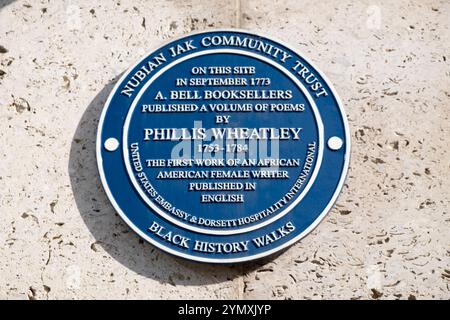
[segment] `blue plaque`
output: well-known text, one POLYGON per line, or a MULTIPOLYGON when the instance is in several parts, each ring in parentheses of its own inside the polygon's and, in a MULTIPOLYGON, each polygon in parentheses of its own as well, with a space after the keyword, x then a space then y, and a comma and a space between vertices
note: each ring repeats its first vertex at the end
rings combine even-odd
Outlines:
POLYGON ((107 100, 100 119, 97 141, 97 159, 102 183, 113 206, 131 228, 155 246, 174 255, 197 261, 216 263, 231 263, 251 260, 267 256, 291 245, 310 232, 324 217, 335 201, 343 185, 349 163, 350 138, 347 122, 340 101, 330 83, 317 68, 295 49, 271 38, 244 31, 220 30, 192 34, 173 41, 153 51, 138 62, 121 77, 107 100))

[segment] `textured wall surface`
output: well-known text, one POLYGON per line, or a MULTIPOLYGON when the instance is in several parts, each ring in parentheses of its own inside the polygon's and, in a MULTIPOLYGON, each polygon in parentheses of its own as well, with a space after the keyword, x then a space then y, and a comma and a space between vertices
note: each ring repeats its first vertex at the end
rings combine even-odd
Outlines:
POLYGON ((282 1, 256 0, 134 1, 122 0, 97 2, 82 0, 0 1, 0 298, 17 299, 110 298, 242 298, 312 299, 329 298, 362 299, 393 299, 450 298, 450 221, 449 210, 450 188, 450 3, 446 1, 282 1), (347 182, 335 207, 316 230, 297 244, 275 257, 254 263, 231 266, 211 266, 193 263, 167 255, 141 240, 125 225, 109 203, 99 181, 95 158, 95 136, 100 111, 117 77, 146 52, 175 36, 198 30, 237 27, 266 34, 294 45, 324 71, 342 98, 348 117, 352 138, 352 158, 347 182))

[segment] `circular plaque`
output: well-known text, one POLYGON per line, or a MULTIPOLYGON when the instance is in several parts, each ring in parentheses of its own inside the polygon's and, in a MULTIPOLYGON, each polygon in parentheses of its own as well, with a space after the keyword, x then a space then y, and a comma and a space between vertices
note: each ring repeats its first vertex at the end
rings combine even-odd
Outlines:
POLYGON ((215 263, 231 263, 251 260, 269 255, 294 243, 313 229, 331 208, 343 185, 349 162, 350 140, 348 126, 340 101, 330 83, 318 69, 291 47, 267 37, 237 30, 220 30, 193 34, 173 41, 148 54, 121 77, 107 100, 100 119, 97 141, 97 158, 101 180, 111 202, 123 219, 142 237, 166 252, 192 260, 215 263))

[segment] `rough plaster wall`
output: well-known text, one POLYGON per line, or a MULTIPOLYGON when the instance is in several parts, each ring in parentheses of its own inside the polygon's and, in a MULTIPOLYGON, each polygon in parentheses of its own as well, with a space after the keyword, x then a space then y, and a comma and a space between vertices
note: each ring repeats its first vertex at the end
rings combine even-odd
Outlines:
POLYGON ((449 146, 450 142, 450 3, 446 1, 224 1, 134 1, 122 0, 97 2, 69 0, 22 1, 0 0, 0 220, 0 298, 16 299, 115 298, 350 298, 358 299, 409 298, 450 298, 449 146), (174 37, 191 31, 235 26, 268 34, 296 46, 323 70, 335 85, 347 111, 353 142, 351 166, 347 182, 335 207, 317 229, 299 243, 270 260, 233 266, 209 266, 185 261, 165 254, 139 239, 114 212, 101 187, 97 172, 94 150, 96 128, 102 106, 118 75, 149 50, 174 37))

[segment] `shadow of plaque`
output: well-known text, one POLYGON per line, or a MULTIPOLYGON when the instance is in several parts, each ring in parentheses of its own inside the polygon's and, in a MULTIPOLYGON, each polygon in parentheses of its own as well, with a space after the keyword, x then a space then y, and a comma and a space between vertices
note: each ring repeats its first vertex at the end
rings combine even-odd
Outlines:
POLYGON ((103 189, 98 172, 96 157, 96 140, 98 123, 104 105, 115 84, 120 79, 120 74, 101 90, 89 105, 81 118, 72 141, 68 168, 73 192, 77 207, 86 225, 96 240, 91 245, 91 250, 100 254, 101 248, 124 266, 143 276, 154 279, 162 283, 169 283, 173 285, 200 285, 225 282, 261 267, 270 262, 285 250, 271 256, 255 261, 241 264, 223 265, 210 265, 182 259, 163 252, 142 239, 123 221, 112 206, 103 189))
POLYGON ((6 6, 14 2, 15 1, 17 0, 0 0, 0 9, 1 9, 6 6))

